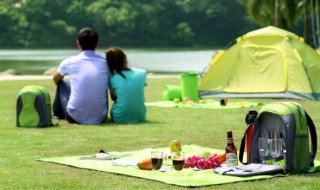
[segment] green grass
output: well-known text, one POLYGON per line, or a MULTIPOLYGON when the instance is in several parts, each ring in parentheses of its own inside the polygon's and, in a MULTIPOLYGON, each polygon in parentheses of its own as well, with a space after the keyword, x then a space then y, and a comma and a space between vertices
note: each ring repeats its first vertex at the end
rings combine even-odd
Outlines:
MULTIPOLYGON (((190 143, 222 149, 226 146, 226 130, 233 130, 236 146, 240 148, 240 141, 245 130, 244 117, 249 109, 215 110, 164 108, 148 107, 147 118, 148 122, 141 124, 134 124, 120 125, 109 123, 98 126, 91 126, 71 125, 61 120, 59 127, 40 129, 28 129, 15 127, 15 106, 17 93, 23 86, 33 84, 42 85, 48 88, 53 98, 55 87, 50 79, 41 81, 0 81, 0 189, 182 189, 181 187, 173 186, 157 182, 136 178, 83 169, 79 169, 60 165, 35 161, 34 158, 59 156, 92 154, 101 148, 110 151, 122 151, 135 150, 150 147, 160 147, 167 146, 169 141, 178 139, 185 143, 190 143)), ((313 174, 302 174, 264 180, 206 187, 199 189, 316 189, 320 188, 320 172, 313 174)), ((146 101, 160 101, 163 86, 167 84, 179 84, 179 79, 149 79, 146 91, 146 101)), ((296 101, 303 105, 310 114, 319 130, 320 114, 319 116, 320 102, 310 101, 296 101)), ((285 101, 279 100, 262 99, 253 101, 269 102, 274 101, 285 101)), ((316 158, 320 159, 319 153, 316 158)))

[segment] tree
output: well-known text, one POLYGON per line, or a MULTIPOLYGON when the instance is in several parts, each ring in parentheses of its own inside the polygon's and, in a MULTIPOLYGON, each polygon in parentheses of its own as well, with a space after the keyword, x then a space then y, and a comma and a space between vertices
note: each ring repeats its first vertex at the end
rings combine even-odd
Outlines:
POLYGON ((72 26, 67 23, 67 16, 65 7, 69 7, 68 3, 61 1, 37 0, 30 0, 25 2, 21 7, 21 11, 24 16, 27 23, 24 29, 25 33, 25 40, 26 38, 25 46, 30 47, 46 47, 50 46, 55 47, 66 47, 76 43, 72 40, 70 40, 73 35, 75 35, 76 29, 72 26))
POLYGON ((54 47, 74 47, 77 31, 84 27, 91 27, 98 31, 100 35, 100 46, 106 47, 111 45, 136 47, 201 46, 223 46, 236 37, 252 29, 255 26, 247 18, 243 7, 239 4, 239 0, 156 0, 74 0, 70 1, 52 0, 0 0, 0 30, 1 34, 0 43, 3 47, 25 47, 29 48, 54 47))
POLYGON ((238 1, 234 0, 214 0, 216 1, 208 0, 176 0, 177 3, 182 10, 182 20, 189 24, 194 34, 194 39, 198 44, 202 44, 208 46, 227 44, 227 43, 246 32, 250 31, 255 26, 249 21, 248 21, 244 10, 241 6, 238 1))
POLYGON ((302 0, 246 0, 242 0, 242 4, 246 7, 248 14, 251 19, 258 24, 263 27, 271 25, 277 26, 281 28, 288 29, 292 27, 298 20, 302 12, 302 4, 303 6, 302 0))
POLYGON ((21 32, 20 28, 24 26, 25 24, 23 16, 20 12, 21 4, 19 3, 15 3, 15 1, 7 0, 5 1, 1 1, 0 4, 0 35, 1 33, 0 43, 2 47, 18 47, 22 45, 23 38, 21 38, 21 36, 22 32, 21 32))

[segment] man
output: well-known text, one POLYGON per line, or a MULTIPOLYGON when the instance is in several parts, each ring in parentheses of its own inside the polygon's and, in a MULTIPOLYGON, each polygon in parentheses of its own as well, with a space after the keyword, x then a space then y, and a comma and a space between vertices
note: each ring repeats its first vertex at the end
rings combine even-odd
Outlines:
POLYGON ((98 124, 104 122, 106 119, 108 111, 108 106, 107 98, 109 70, 105 59, 94 52, 98 45, 99 38, 97 32, 90 28, 84 28, 79 31, 78 35, 77 46, 81 51, 78 55, 68 58, 61 62, 57 72, 54 74, 53 79, 57 87, 57 91, 53 106, 54 115, 60 118, 67 119, 68 122, 82 124, 98 124), (70 84, 66 81, 63 80, 64 76, 69 76, 69 80, 70 84))

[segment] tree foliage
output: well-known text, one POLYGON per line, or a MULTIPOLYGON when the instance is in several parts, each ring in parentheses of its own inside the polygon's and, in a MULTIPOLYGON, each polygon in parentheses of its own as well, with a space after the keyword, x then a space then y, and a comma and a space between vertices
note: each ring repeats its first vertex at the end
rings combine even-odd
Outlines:
MULTIPOLYGON (((248 14, 252 20, 261 26, 264 27, 264 26, 275 25, 276 21, 275 14, 276 10, 275 1, 277 0, 242 0, 243 5, 246 7, 248 14)), ((279 9, 280 14, 278 20, 279 18, 279 23, 281 28, 288 29, 292 27, 297 22, 300 17, 303 10, 303 0, 278 0, 279 2, 279 9)))
POLYGON ((155 47, 160 46, 219 46, 224 45, 236 37, 253 28, 255 26, 247 18, 245 10, 237 0, 134 0, 36 0, 1 0, 0 5, 0 32, 1 36, 0 40, 1 48, 46 47, 70 47, 74 46, 76 39, 77 31, 83 27, 92 27, 99 32, 101 41, 101 46, 117 45, 121 46, 144 47, 151 46, 155 47))

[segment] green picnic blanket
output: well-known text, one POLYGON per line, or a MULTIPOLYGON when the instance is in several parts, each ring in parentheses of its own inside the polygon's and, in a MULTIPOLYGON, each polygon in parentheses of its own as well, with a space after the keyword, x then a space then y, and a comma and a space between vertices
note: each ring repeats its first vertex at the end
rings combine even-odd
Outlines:
POLYGON ((220 105, 220 101, 208 100, 206 100, 202 103, 196 103, 192 102, 190 103, 184 102, 180 102, 176 103, 173 101, 168 101, 150 102, 146 102, 145 105, 148 106, 162 107, 169 108, 177 107, 180 108, 188 108, 215 109, 231 109, 240 108, 253 107, 263 105, 263 103, 257 102, 244 101, 232 102, 234 101, 229 101, 226 106, 222 106, 220 105))
MULTIPOLYGON (((192 169, 184 169, 181 171, 176 171, 172 169, 165 171, 149 171, 141 170, 136 167, 136 163, 141 160, 150 156, 151 148, 141 150, 124 152, 108 152, 119 157, 119 159, 113 160, 80 160, 80 156, 54 157, 37 159, 38 161, 49 162, 81 168, 95 170, 112 173, 119 174, 153 180, 169 184, 181 186, 189 186, 193 187, 213 185, 224 184, 236 182, 271 178, 281 176, 287 176, 283 174, 269 175, 262 175, 247 177, 239 177, 220 175, 214 173, 212 169, 208 170, 196 171, 192 169)), ((215 152, 219 151, 219 150, 193 145, 184 145, 182 148, 186 154, 186 158, 188 156, 196 155, 204 151, 215 152)), ((164 164, 164 168, 169 168, 170 162, 165 160, 164 164)), ((161 148, 165 152, 169 152, 169 148, 161 148)), ((317 168, 311 168, 311 172, 315 172, 317 168)), ((314 164, 320 165, 319 160, 314 164)))

